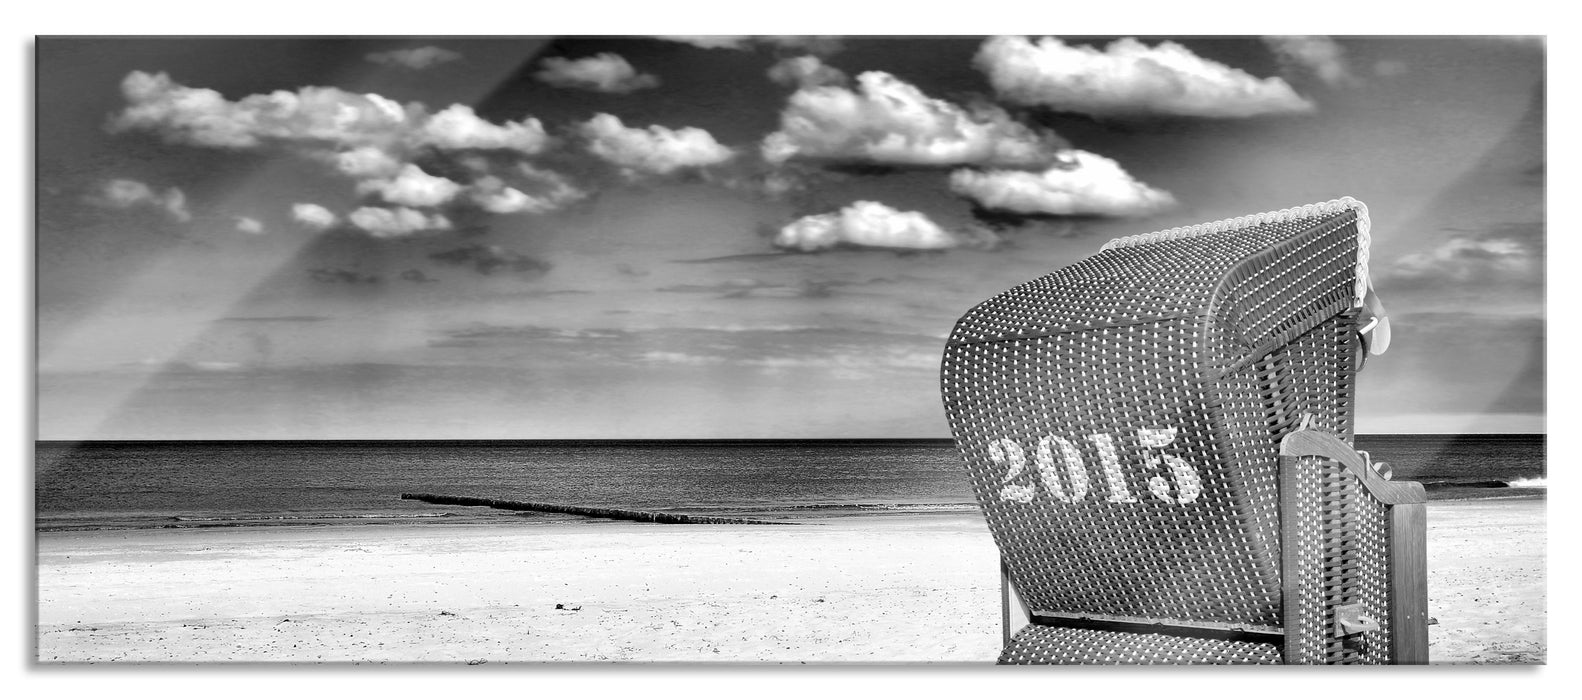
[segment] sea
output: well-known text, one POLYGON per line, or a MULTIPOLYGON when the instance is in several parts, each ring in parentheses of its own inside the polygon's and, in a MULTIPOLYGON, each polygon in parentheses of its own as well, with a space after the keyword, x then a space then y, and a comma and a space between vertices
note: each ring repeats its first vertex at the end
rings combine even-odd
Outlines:
MULTIPOLYGON (((401 498, 403 493, 427 493, 594 508, 800 522, 836 517, 939 516, 969 517, 979 513, 953 442, 946 440, 548 441, 218 441, 36 442, 35 447, 35 526, 37 531, 223 527, 421 524, 439 526, 456 524, 549 525, 580 520, 585 516, 435 504, 401 498)), ((1431 499, 1542 498, 1546 492, 1545 435, 1362 435, 1356 447, 1391 465, 1395 479, 1423 482, 1431 499)))

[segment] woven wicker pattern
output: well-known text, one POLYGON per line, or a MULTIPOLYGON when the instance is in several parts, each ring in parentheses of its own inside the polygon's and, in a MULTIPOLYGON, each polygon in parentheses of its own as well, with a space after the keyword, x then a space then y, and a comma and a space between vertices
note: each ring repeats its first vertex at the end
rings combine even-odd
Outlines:
POLYGON ((1356 595, 1368 613, 1381 621, 1381 630, 1363 634, 1355 646, 1357 651, 1354 663, 1379 664, 1391 663, 1391 629, 1389 625, 1389 560, 1387 556, 1387 535, 1388 513, 1385 505, 1371 498, 1359 494, 1355 500, 1356 546, 1351 559, 1357 565, 1356 595))
MULTIPOLYGON (((1307 413, 1318 417, 1318 427, 1350 438, 1354 310, 1365 287, 1366 209, 1348 199, 1323 205, 1113 241, 1100 254, 987 300, 960 319, 946 350, 941 377, 947 416, 1009 575, 1034 610, 1151 619, 1176 619, 1277 627, 1282 625, 1277 441, 1307 413)), ((1311 528, 1312 594, 1298 607, 1313 633, 1311 663, 1371 658, 1382 634, 1344 648, 1327 633, 1328 598, 1381 597, 1383 573, 1335 559, 1325 570, 1328 553, 1382 544, 1382 529, 1355 525, 1358 498, 1347 481, 1320 479, 1302 482, 1313 512, 1299 514, 1311 528), (1339 519, 1339 534, 1326 543, 1328 524, 1339 519)), ((1027 659, 1046 646, 1113 633, 1033 626, 1006 651, 1007 659, 1027 659)), ((1124 663, 1160 663, 1185 648, 1173 642, 1124 663)), ((1247 643, 1188 639, 1193 649, 1247 643)), ((1212 658, 1235 656, 1226 646, 1212 658)))
POLYGON ((1031 625, 1018 634, 997 661, 1002 664, 1128 664, 1135 665, 1158 664, 1281 664, 1281 652, 1277 644, 1192 638, 1152 634, 1076 629, 1031 625))

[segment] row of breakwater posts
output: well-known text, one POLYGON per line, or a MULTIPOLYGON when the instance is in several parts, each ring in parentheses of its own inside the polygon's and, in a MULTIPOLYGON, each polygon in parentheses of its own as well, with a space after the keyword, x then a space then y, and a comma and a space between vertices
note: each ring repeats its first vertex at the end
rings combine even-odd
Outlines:
POLYGON ((671 524, 742 524, 765 525, 791 525, 796 523, 666 513, 550 504, 447 495, 402 493, 400 498, 442 505, 478 506, 515 511, 530 511, 568 514, 602 518, 671 524))

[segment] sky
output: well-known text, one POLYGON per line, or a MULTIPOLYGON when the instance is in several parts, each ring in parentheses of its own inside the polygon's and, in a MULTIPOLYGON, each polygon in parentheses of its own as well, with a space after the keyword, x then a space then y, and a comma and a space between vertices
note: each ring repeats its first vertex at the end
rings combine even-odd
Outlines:
POLYGON ((35 44, 36 436, 42 439, 647 438, 949 437, 938 392, 939 359, 953 322, 978 301, 1091 255, 1112 238, 1350 196, 1367 203, 1373 221, 1370 272, 1392 320, 1394 343, 1359 376, 1358 432, 1545 432, 1546 44, 1536 37, 712 36, 462 38, 40 38, 35 44))

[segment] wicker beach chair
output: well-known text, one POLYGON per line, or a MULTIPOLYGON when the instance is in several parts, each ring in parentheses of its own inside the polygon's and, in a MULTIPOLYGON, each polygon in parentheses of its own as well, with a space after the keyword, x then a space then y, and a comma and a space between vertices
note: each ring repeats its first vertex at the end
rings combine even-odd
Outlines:
POLYGON ((1000 663, 1107 664, 1272 663, 1302 664, 1427 663, 1424 490, 1419 484, 1390 481, 1352 447, 1354 377, 1369 353, 1383 352, 1389 328, 1367 278, 1367 207, 1346 199, 1111 241, 1098 254, 984 301, 958 321, 943 356, 942 393, 954 437, 1001 556, 1006 640, 1000 663))

